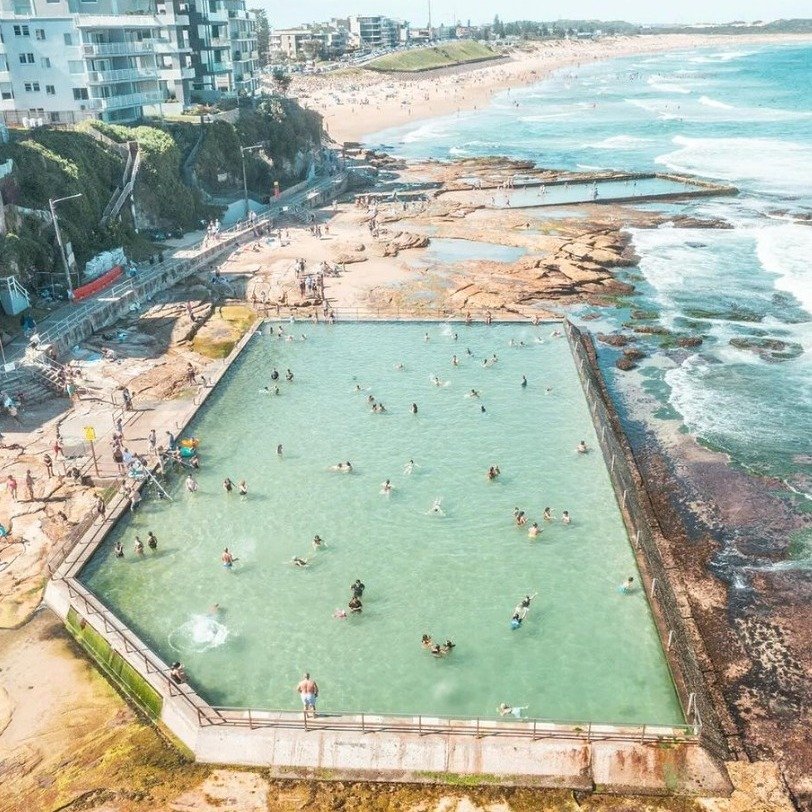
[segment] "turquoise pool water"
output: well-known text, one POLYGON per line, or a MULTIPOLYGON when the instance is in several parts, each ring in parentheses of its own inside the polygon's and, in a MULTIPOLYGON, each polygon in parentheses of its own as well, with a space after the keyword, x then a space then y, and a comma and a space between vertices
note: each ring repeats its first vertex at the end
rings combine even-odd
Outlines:
POLYGON ((569 184, 560 184, 513 189, 508 191, 487 189, 482 191, 454 192, 445 193, 442 197, 446 198, 450 196, 471 199, 472 193, 492 207, 501 208, 513 208, 574 204, 616 199, 631 199, 653 195, 680 194, 697 191, 702 187, 689 183, 684 183, 665 178, 652 177, 633 180, 617 180, 599 181, 595 183, 574 182, 569 184), (598 196, 593 195, 597 188, 598 196))
POLYGON ((320 682, 322 710, 493 716, 499 702, 528 706, 527 715, 564 720, 674 723, 683 721, 644 594, 621 595, 615 587, 637 571, 601 454, 574 452, 581 438, 594 448, 597 441, 566 339, 551 336, 554 326, 391 323, 285 326, 302 340, 287 342, 261 334, 253 338, 206 404, 191 430, 203 443, 198 493, 187 493, 180 476, 169 487, 175 501, 147 501, 134 516, 119 523, 82 573, 82 580, 168 661, 182 660, 193 684, 212 704, 297 709, 294 686, 306 669, 320 682), (333 619, 334 608, 346 607, 354 579, 364 581, 363 615, 333 619), (436 659, 419 645, 423 632, 458 644, 448 658, 436 659), (508 621, 520 597, 538 592, 523 627, 512 631, 508 621), (512 519, 517 505, 545 527, 536 541, 512 519), (133 537, 155 531, 160 547, 139 560, 133 552, 133 537), (314 533, 327 542, 304 570, 291 565, 292 556, 311 557, 314 533), (227 494, 221 485, 225 476, 248 481, 249 495, 227 494), (283 373, 278 397, 263 390, 274 366, 283 373), (239 559, 231 572, 220 565, 220 553, 227 545, 239 559), (366 403, 370 393, 385 405, 387 413, 373 414, 366 403), (350 459, 354 474, 333 473, 330 465, 350 459), (125 544, 125 559, 115 559, 111 549, 118 538, 125 544), (545 505, 555 510, 555 523, 541 522, 545 505), (503 475, 489 482, 487 467, 499 464, 503 475), (389 477, 395 489, 389 497, 381 493, 381 483, 389 477), (435 499, 441 499, 444 516, 429 512, 435 499), (567 527, 558 518, 565 509, 574 517, 567 527), (403 473, 410 458, 418 464, 412 474, 403 473), (223 609, 215 618, 207 610, 217 602, 223 609), (287 367, 296 374, 293 383, 283 381, 287 367), (498 363, 482 366, 495 352, 498 363), (465 397, 474 387, 481 398, 465 397))

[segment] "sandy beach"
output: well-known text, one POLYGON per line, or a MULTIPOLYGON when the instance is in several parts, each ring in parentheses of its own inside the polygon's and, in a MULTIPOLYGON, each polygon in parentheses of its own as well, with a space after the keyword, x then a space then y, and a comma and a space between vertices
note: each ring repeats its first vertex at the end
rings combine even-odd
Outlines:
POLYGON ((297 76, 290 86, 289 95, 323 115, 326 130, 336 142, 357 141, 381 129, 485 107, 494 95, 518 87, 535 84, 559 69, 626 56, 696 48, 727 48, 808 41, 807 35, 745 35, 735 36, 674 34, 611 38, 595 41, 556 41, 546 42, 510 53, 510 61, 440 70, 410 76, 381 74, 361 69, 353 69, 320 76, 297 76))

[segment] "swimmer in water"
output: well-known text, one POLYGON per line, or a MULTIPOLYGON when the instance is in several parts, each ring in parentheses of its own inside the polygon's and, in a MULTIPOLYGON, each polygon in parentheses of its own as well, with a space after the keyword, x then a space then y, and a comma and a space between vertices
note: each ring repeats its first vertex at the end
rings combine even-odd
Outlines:
POLYGON ((428 512, 427 513, 442 516, 446 516, 442 508, 442 498, 438 497, 434 501, 428 512))
POLYGON ((333 612, 332 617, 335 619, 347 619, 347 614, 346 610, 340 608, 336 608, 333 612))
POLYGON ((365 585, 359 579, 355 579, 357 580, 352 584, 350 588, 353 596, 358 598, 362 597, 365 590, 365 585))
POLYGON ((457 366, 459 365, 459 361, 457 356, 453 354, 452 359, 452 365, 456 367, 457 366))
POLYGON ((497 478, 501 473, 501 472, 498 466, 491 466, 488 471, 487 476, 489 480, 493 480, 497 478))
POLYGON ((470 348, 466 348, 466 353, 468 356, 472 356, 473 354, 470 348))
POLYGON ((393 487, 389 479, 381 484, 381 488, 380 493, 385 495, 389 495, 393 491, 393 487))
POLYGON ((581 440, 577 447, 577 453, 582 454, 586 454, 589 450, 584 440, 581 440))
POLYGON ((511 625, 517 628, 521 626, 523 621, 522 617, 520 616, 518 612, 514 612, 513 616, 511 618, 511 625))
POLYGON ((226 477, 223 483, 224 490, 230 494, 233 489, 233 483, 228 476, 226 477))
POLYGON ((411 413, 413 414, 417 414, 418 412, 418 408, 416 403, 412 403, 410 409, 411 413))
POLYGON ((294 378, 294 375, 290 369, 288 368, 286 372, 286 379, 288 382, 292 382, 294 378))
POLYGON ((444 382, 437 376, 435 374, 432 379, 432 383, 437 387, 441 387, 444 386, 444 382))
POLYGON ((283 456, 283 445, 278 443, 276 453, 279 457, 283 456))
POLYGON ((352 613, 362 613, 362 603, 359 597, 353 596, 348 603, 348 607, 352 613))
POLYGON ((411 475, 418 466, 413 459, 410 459, 404 467, 403 472, 406 475, 411 475))
POLYGON ((194 477, 190 474, 186 480, 186 485, 187 491, 192 492, 196 492, 198 489, 198 485, 194 477))
POLYGON ((338 472, 351 473, 354 469, 349 461, 345 462, 341 462, 337 464, 330 467, 329 470, 334 472, 338 472))
POLYGON ((421 645, 424 649, 430 649, 434 644, 432 638, 427 634, 422 634, 421 645))
POLYGON ((543 531, 539 528, 538 523, 534 522, 531 526, 528 531, 528 538, 534 538, 536 537, 543 531))
POLYGON ((316 550, 325 546, 325 543, 317 533, 313 538, 312 543, 313 549, 316 550))
POLYGON ((424 335, 424 341, 427 342, 430 340, 429 334, 426 332, 424 335))
POLYGON ((522 375, 521 388, 526 388, 528 384, 527 380, 525 375, 522 375))
POLYGON ((158 542, 157 538, 152 531, 148 531, 147 543, 148 547, 152 550, 157 550, 158 542))
POLYGON ((290 562, 296 567, 301 568, 307 567, 309 563, 309 559, 300 557, 295 555, 290 562))
POLYGON ((526 710, 529 706, 514 707, 503 702, 497 707, 497 711, 501 717, 502 716, 512 715, 516 718, 522 718, 522 711, 526 710))
POLYGON ((525 525, 527 520, 526 516, 524 512, 520 510, 518 514, 515 517, 515 521, 516 525, 521 527, 525 525))
POLYGON ((486 409, 484 405, 481 405, 480 408, 480 412, 482 413, 486 413, 486 409))
POLYGON ((225 568, 232 568, 235 559, 227 547, 226 547, 221 555, 221 562, 225 568))
POLYGON ((398 363, 394 365, 394 368, 399 371, 404 371, 405 367, 403 363, 398 363))
POLYGON ((119 540, 115 545, 114 550, 115 556, 118 558, 123 558, 125 554, 123 545, 119 540))
POLYGON ((445 653, 451 653, 452 649, 456 647, 455 643, 448 638, 442 646, 441 645, 441 650, 445 653))
POLYGON ((238 487, 241 496, 246 496, 248 492, 247 484, 245 480, 241 480, 238 487))
POLYGON ((143 543, 140 538, 136 536, 134 545, 135 553, 138 555, 144 555, 144 547, 143 543))
POLYGON ((431 655, 437 657, 441 657, 445 656, 445 653, 439 644, 435 643, 430 649, 431 655))
POLYGON ((622 585, 618 587, 618 591, 619 591, 625 594, 628 594, 634 591, 634 577, 629 576, 626 581, 622 585))
POLYGON ((545 507, 543 514, 543 519, 548 522, 553 521, 553 516, 552 511, 550 507, 545 507))
POLYGON ((458 339, 458 335, 455 331, 452 336, 452 340, 457 341, 458 339))
POLYGON ((478 391, 474 389, 471 389, 469 393, 467 393, 466 397, 472 398, 476 398, 476 399, 480 398, 480 395, 478 391))
POLYGON ((562 512, 562 523, 566 525, 572 524, 571 523, 571 518, 569 512, 565 510, 565 511, 562 512))

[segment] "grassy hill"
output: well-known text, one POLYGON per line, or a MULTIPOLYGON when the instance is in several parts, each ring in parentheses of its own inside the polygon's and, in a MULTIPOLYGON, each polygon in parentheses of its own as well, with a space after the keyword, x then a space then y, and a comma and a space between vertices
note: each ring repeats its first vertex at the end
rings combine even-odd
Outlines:
POLYGON ((426 48, 418 48, 381 57, 364 66, 372 70, 384 72, 418 72, 496 58, 500 55, 489 47, 472 40, 460 40, 426 48))

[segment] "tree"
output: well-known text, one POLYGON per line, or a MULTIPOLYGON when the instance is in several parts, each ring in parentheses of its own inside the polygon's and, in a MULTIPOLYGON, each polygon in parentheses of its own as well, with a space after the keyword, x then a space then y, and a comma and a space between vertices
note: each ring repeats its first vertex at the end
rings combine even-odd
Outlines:
POLYGON ((261 69, 269 64, 269 51, 270 29, 266 11, 263 9, 253 9, 250 13, 254 15, 255 20, 258 55, 258 64, 261 69))
POLYGON ((496 38, 500 38, 504 37, 504 26, 500 20, 498 13, 494 18, 492 29, 493 33, 496 38))

